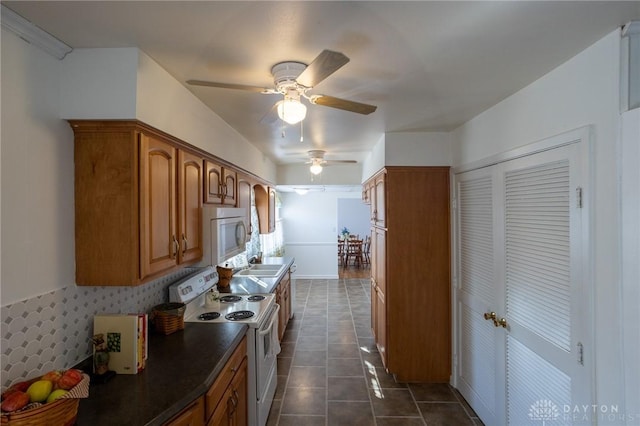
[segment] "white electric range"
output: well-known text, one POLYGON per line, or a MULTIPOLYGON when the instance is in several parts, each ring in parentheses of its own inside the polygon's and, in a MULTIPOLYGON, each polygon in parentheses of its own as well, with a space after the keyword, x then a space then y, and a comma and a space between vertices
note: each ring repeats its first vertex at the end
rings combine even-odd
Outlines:
POLYGON ((180 302, 185 304, 184 322, 212 323, 233 322, 247 324, 249 328, 247 333, 248 381, 248 425, 265 426, 275 392, 277 381, 277 355, 280 351, 278 335, 278 315, 280 306, 275 303, 275 295, 271 293, 263 294, 235 294, 221 293, 218 301, 208 300, 208 294, 218 282, 218 274, 211 266, 200 269, 169 287, 169 302, 180 302))

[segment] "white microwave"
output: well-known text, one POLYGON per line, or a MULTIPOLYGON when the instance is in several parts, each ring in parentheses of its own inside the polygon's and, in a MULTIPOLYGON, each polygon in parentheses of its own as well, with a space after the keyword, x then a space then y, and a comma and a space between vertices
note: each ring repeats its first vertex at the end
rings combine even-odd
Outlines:
POLYGON ((241 253, 246 250, 246 225, 244 222, 246 213, 244 208, 231 208, 205 204, 202 209, 203 215, 203 264, 208 265, 215 266, 236 255, 241 253))

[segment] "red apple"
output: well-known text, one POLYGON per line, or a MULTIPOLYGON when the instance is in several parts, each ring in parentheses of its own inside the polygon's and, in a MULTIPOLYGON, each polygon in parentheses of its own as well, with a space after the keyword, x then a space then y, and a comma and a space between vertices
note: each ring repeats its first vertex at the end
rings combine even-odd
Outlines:
POLYGON ((41 377, 40 380, 47 380, 51 381, 54 385, 62 376, 63 375, 61 371, 56 370, 52 370, 41 377))
POLYGON ((24 392, 16 390, 5 398, 0 407, 1 410, 5 412, 12 412, 21 409, 29 403, 30 399, 29 395, 24 392))
POLYGON ((17 391, 26 392, 27 388, 36 380, 30 380, 28 381, 22 381, 14 384, 2 393, 1 399, 4 400, 11 394, 17 391))
POLYGON ((67 390, 71 389, 75 386, 82 380, 83 376, 81 371, 74 369, 69 369, 62 374, 62 377, 58 378, 57 385, 58 388, 67 390))

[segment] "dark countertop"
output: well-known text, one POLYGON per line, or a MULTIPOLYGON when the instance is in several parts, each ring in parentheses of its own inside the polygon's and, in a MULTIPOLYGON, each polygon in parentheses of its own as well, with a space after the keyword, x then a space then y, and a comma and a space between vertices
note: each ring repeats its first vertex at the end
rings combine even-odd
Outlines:
MULTIPOLYGON (((226 323, 204 324, 186 322, 185 329, 166 336, 161 334, 151 333, 149 341, 149 357, 146 368, 138 375, 117 375, 106 384, 90 384, 90 397, 80 400, 77 422, 78 426, 110 426, 114 425, 151 426, 161 425, 184 409, 193 401, 206 392, 212 384, 245 334, 248 326, 242 324, 226 323)), ((255 281, 247 277, 233 277, 228 290, 233 293, 271 293, 280 280, 284 277, 284 273, 277 277, 265 278, 255 281)), ((282 257, 263 258, 263 264, 284 264, 287 271, 294 262, 294 258, 282 257)))
POLYGON ((137 375, 117 375, 106 384, 91 384, 89 398, 80 400, 77 423, 79 426, 146 425, 160 425, 188 406, 192 402, 207 391, 247 331, 247 326, 243 324, 225 323, 207 324, 185 323, 185 328, 168 336, 152 333, 149 340, 149 358, 145 369, 137 375))
MULTIPOLYGON (((230 282, 229 288, 225 289, 225 288, 220 289, 221 293, 236 293, 240 294, 245 293, 272 293, 278 283, 283 278, 284 272, 278 276, 271 278, 262 277, 258 279, 254 279, 247 277, 241 277, 233 276, 230 282)), ((292 266, 295 259, 291 257, 264 257, 262 263, 263 264, 283 264, 287 266, 284 268, 285 273, 292 266)))

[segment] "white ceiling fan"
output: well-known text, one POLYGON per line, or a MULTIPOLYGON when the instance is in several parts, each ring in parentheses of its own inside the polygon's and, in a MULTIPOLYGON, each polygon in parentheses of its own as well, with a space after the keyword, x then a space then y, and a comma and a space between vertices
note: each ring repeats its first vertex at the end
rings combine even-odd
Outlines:
POLYGON ((284 97, 273 106, 281 119, 290 124, 298 123, 306 117, 306 106, 301 102, 302 98, 306 99, 312 104, 334 108, 366 115, 374 112, 377 108, 376 106, 319 94, 308 94, 314 87, 347 63, 350 59, 342 53, 324 49, 309 65, 299 62, 292 61, 280 62, 272 67, 271 72, 274 78, 275 88, 266 88, 255 86, 197 80, 188 80, 187 84, 191 85, 243 90, 257 92, 263 94, 279 94, 284 97))
POLYGON ((312 174, 317 175, 321 173, 323 169, 323 167, 334 164, 351 164, 358 162, 355 160, 326 160, 324 157, 327 151, 321 150, 310 150, 308 152, 309 160, 304 164, 311 164, 310 169, 309 169, 312 174))

